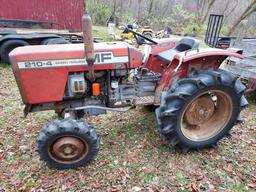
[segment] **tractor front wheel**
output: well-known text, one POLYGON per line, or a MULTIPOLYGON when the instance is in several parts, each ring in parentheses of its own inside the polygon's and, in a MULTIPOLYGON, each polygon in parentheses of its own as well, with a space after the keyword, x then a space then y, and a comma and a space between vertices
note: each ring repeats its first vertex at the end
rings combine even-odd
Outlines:
POLYGON ((163 92, 161 96, 161 105, 156 111, 160 133, 166 137, 170 144, 174 146, 177 145, 186 151, 190 149, 198 149, 215 145, 220 139, 227 135, 229 131, 239 120, 240 111, 248 104, 244 96, 245 86, 237 79, 232 75, 226 72, 221 70, 217 71, 201 71, 189 78, 181 79, 175 87, 166 92, 163 92))
POLYGON ((75 168, 80 166, 85 165, 94 160, 98 152, 99 148, 99 138, 95 130, 90 126, 83 121, 85 120, 74 120, 70 118, 68 118, 61 120, 55 120, 47 125, 41 130, 37 139, 38 145, 38 150, 41 160, 44 160, 50 168, 63 169, 75 168))

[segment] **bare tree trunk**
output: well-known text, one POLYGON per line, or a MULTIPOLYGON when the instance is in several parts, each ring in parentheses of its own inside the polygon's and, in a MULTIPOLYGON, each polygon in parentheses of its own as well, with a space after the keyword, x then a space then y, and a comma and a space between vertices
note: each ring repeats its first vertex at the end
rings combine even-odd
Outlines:
POLYGON ((165 4, 165 8, 163 12, 163 15, 164 17, 169 9, 170 1, 168 0, 166 6, 165 4))
MULTIPOLYGON (((132 0, 129 0, 128 7, 131 8, 132 4, 132 0)), ((121 1, 122 1, 123 0, 121 0, 121 1)))
POLYGON ((197 9, 196 16, 196 20, 198 21, 200 17, 200 0, 197 0, 197 4, 196 5, 197 9))
POLYGON ((113 0, 113 4, 112 15, 115 15, 116 14, 117 4, 117 0, 113 0))
POLYGON ((150 0, 150 2, 148 12, 148 18, 152 13, 152 12, 154 4, 154 0, 150 0))
POLYGON ((137 16, 138 20, 140 20, 142 12, 141 11, 141 6, 142 0, 138 0, 138 11, 137 16))
POLYGON ((197 16, 197 21, 200 22, 201 22, 203 13, 203 9, 205 4, 205 0, 197 0, 197 8, 198 12, 197 10, 197 14, 196 18, 197 16))
POLYGON ((217 0, 197 0, 197 13, 196 17, 198 22, 200 23, 204 23, 206 20, 212 7, 216 1, 217 0))
POLYGON ((90 14, 93 14, 91 12, 92 10, 95 6, 95 2, 91 0, 86 0, 88 1, 84 0, 86 4, 86 10, 89 11, 90 14))
POLYGON ((203 17, 202 22, 202 23, 206 23, 205 22, 212 7, 216 1, 217 0, 210 0, 210 2, 209 2, 203 17))
POLYGON ((245 19, 253 13, 256 12, 256 0, 254 0, 247 8, 238 19, 232 26, 229 31, 228 36, 229 36, 234 32, 237 27, 241 22, 241 21, 245 19))
POLYGON ((225 14, 229 7, 230 3, 230 1, 227 1, 225 6, 223 10, 222 11, 222 15, 226 15, 225 14))
POLYGON ((227 19, 233 12, 237 7, 238 5, 238 0, 236 0, 236 3, 231 3, 234 5, 230 10, 229 12, 227 11, 230 3, 230 1, 228 1, 227 5, 223 12, 224 17, 224 21, 223 21, 224 23, 227 19))
POLYGON ((124 9, 123 11, 123 0, 120 0, 120 17, 122 17, 123 13, 124 9))

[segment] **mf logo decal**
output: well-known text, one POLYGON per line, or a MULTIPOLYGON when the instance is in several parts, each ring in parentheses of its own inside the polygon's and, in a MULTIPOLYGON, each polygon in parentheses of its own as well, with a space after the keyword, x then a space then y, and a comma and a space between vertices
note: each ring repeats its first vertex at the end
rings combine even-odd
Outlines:
POLYGON ((96 53, 95 56, 95 62, 98 63, 102 63, 106 62, 111 61, 112 57, 113 59, 113 55, 110 51, 109 53, 96 53))
MULTIPOLYGON (((57 59, 55 60, 44 60, 26 61, 18 62, 18 65, 19 69, 35 69, 50 68, 61 67, 80 66, 86 66, 87 64, 86 59, 57 59)), ((129 61, 128 56, 114 56, 112 52, 99 52, 95 54, 95 65, 110 64, 119 64, 128 63, 129 61)))

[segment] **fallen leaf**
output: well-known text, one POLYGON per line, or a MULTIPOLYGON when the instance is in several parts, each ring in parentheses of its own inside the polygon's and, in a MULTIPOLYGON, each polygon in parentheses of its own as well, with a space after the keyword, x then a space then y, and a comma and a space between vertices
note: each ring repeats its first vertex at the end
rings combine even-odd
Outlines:
POLYGON ((142 188, 135 186, 133 188, 132 186, 132 191, 137 192, 138 192, 142 190, 142 188))
POLYGON ((109 145, 114 145, 116 143, 112 140, 108 140, 109 145))
POLYGON ((256 183, 250 183, 247 185, 251 188, 256 189, 256 183))
POLYGON ((193 192, 199 192, 199 187, 194 183, 192 183, 191 186, 193 192))

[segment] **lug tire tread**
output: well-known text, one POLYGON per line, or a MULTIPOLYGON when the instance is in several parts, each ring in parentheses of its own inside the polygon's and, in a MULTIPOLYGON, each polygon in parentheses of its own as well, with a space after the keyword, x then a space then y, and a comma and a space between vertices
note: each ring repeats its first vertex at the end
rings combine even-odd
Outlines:
POLYGON ((85 121, 81 119, 76 121, 76 120, 69 118, 59 120, 55 120, 49 123, 42 128, 39 133, 37 139, 37 150, 39 154, 41 160, 46 161, 48 168, 63 169, 69 169, 76 168, 80 166, 85 165, 89 163, 95 159, 97 154, 99 150, 99 143, 100 143, 98 134, 92 126, 88 125, 85 121), (71 135, 78 137, 83 140, 88 144, 89 148, 88 154, 84 158, 79 161, 72 164, 59 163, 52 159, 48 153, 48 148, 53 140, 63 135, 71 135))
POLYGON ((178 86, 169 89, 173 91, 167 91, 162 93, 160 100, 160 107, 155 110, 158 126, 158 130, 162 136, 166 138, 170 146, 177 146, 183 150, 181 151, 188 151, 191 149, 199 149, 207 147, 215 146, 220 139, 228 134, 231 128, 237 123, 241 122, 240 113, 248 104, 244 94, 246 87, 234 76, 229 73, 222 70, 213 71, 211 70, 207 70, 203 71, 199 71, 192 76, 178 81, 178 86), (193 95, 203 90, 209 89, 213 86, 218 87, 224 86, 233 91, 231 96, 238 100, 239 107, 234 107, 236 111, 234 113, 235 119, 230 121, 227 126, 223 129, 222 133, 223 135, 218 134, 218 135, 210 139, 209 138, 209 142, 187 142, 187 140, 178 133, 179 126, 177 122, 179 122, 179 117, 183 108, 189 100, 193 98, 193 95))

